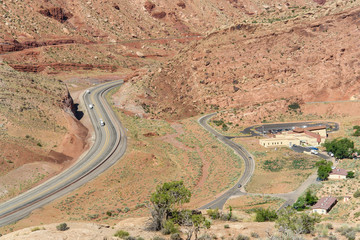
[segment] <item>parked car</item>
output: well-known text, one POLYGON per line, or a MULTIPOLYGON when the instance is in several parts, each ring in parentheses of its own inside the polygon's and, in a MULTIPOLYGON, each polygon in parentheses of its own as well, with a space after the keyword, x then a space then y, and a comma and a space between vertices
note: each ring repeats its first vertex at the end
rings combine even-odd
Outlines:
POLYGON ((310 150, 311 154, 318 155, 319 154, 317 150, 311 149, 311 152, 310 150))
POLYGON ((328 155, 332 157, 334 157, 334 154, 332 152, 328 152, 328 155))

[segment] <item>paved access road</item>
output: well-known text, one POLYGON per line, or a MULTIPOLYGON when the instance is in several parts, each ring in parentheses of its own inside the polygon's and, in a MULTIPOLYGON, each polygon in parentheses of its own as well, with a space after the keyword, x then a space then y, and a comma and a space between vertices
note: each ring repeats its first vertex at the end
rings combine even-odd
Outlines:
POLYGON ((234 195, 246 194, 240 190, 245 189, 243 188, 249 181, 254 171, 255 167, 255 162, 253 158, 248 151, 241 146, 237 144, 232 141, 227 137, 219 133, 211 127, 208 124, 209 119, 217 113, 212 113, 201 117, 198 121, 200 125, 215 136, 218 140, 232 148, 244 161, 244 165, 245 167, 244 172, 237 184, 220 196, 211 202, 201 207, 200 209, 205 209, 210 208, 214 209, 219 208, 217 209, 222 209, 228 198, 234 195), (239 188, 239 184, 241 184, 241 188, 239 188))
MULTIPOLYGON (((230 140, 230 139, 235 137, 224 136, 208 125, 208 120, 218 113, 213 113, 201 117, 198 121, 201 126, 214 135, 217 139, 230 147, 244 160, 245 166, 244 172, 238 183, 213 201, 199 208, 202 209, 209 209, 207 208, 216 209, 222 209, 226 202, 231 197, 237 197, 243 195, 258 195, 263 196, 268 195, 285 199, 286 201, 280 208, 280 209, 293 204, 302 193, 312 184, 316 183, 317 174, 315 173, 310 176, 295 190, 289 193, 275 194, 250 193, 246 193, 243 188, 249 181, 254 172, 255 166, 254 159, 246 149, 230 140), (241 188, 237 187, 241 184, 241 188)), ((328 122, 317 123, 315 122, 300 122, 296 123, 291 123, 271 124, 263 125, 269 127, 265 129, 278 129, 296 126, 300 127, 305 125, 310 126, 314 126, 323 125, 332 126, 332 131, 337 131, 339 127, 338 123, 328 122)), ((310 149, 299 146, 293 146, 292 150, 303 153, 305 151, 310 152, 310 149)), ((261 135, 251 130, 256 126, 254 126, 247 128, 247 134, 254 136, 261 135)), ((317 156, 326 160, 332 160, 332 158, 325 154, 319 153, 317 156)), ((261 125, 255 128, 262 128, 261 125)))
POLYGON ((95 141, 92 147, 85 156, 78 160, 73 166, 42 184, 0 205, 0 226, 7 225, 23 218, 28 215, 34 210, 74 190, 94 178, 114 164, 116 161, 122 157, 126 150, 127 141, 124 128, 119 121, 105 99, 105 96, 107 92, 123 83, 121 80, 100 85, 90 89, 90 93, 84 93, 83 99, 89 113, 96 135, 95 141), (105 122, 105 126, 100 126, 100 118, 105 122), (94 104, 94 108, 90 109, 88 104, 94 104))

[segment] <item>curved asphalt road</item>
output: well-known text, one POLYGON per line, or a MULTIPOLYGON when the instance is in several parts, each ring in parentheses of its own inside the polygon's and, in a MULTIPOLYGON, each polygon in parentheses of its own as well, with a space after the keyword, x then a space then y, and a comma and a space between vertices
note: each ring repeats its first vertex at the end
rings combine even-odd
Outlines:
POLYGON ((213 113, 201 117, 198 121, 201 126, 211 133, 220 141, 233 149, 244 161, 245 169, 243 174, 237 184, 228 190, 222 195, 211 202, 199 208, 204 209, 210 208, 214 209, 219 208, 217 209, 222 209, 228 198, 234 195, 238 195, 245 194, 244 192, 241 192, 241 190, 249 181, 254 171, 255 167, 255 162, 253 158, 248 151, 241 146, 235 143, 225 136, 219 133, 207 124, 210 118, 217 114, 213 113), (241 184, 242 188, 238 188, 239 184, 241 184))
POLYGON ((91 89, 91 94, 84 93, 83 98, 91 119, 96 135, 95 143, 85 156, 77 161, 73 166, 42 184, 0 205, 0 227, 9 224, 21 219, 30 214, 33 210, 42 206, 74 190, 97 176, 115 163, 118 159, 122 157, 126 150, 126 145, 127 141, 124 128, 118 120, 111 108, 106 101, 104 97, 108 91, 117 86, 121 85, 123 81, 116 81, 97 86, 91 89), (100 119, 104 120, 106 126, 100 126, 100 119), (90 103, 95 105, 93 109, 89 109, 90 103))

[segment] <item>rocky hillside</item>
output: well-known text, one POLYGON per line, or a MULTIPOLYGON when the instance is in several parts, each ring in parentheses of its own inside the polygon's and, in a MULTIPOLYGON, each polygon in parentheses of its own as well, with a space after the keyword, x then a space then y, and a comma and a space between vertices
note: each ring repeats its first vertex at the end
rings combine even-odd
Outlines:
POLYGON ((0 133, 0 168, 1 172, 0 181, 0 199, 5 199, 9 196, 25 190, 32 185, 44 179, 62 168, 62 165, 58 165, 70 160, 78 154, 82 152, 83 147, 72 153, 68 153, 65 149, 72 150, 71 145, 81 142, 87 136, 87 131, 75 133, 71 126, 76 126, 76 121, 73 116, 74 104, 65 84, 61 81, 51 78, 47 78, 41 77, 31 74, 20 73, 12 69, 8 65, 0 64, 0 133), (36 165, 41 162, 45 164, 36 165))
POLYGON ((223 0, 195 1, 177 0, 173 1, 161 0, 137 0, 133 1, 119 0, 104 1, 100 0, 77 0, 73 1, 59 0, 44 1, 40 0, 32 1, 27 0, 23 1, 2 1, 0 10, 1 34, 0 38, 5 44, 0 47, 0 51, 15 51, 27 48, 39 46, 100 41, 110 42, 134 38, 162 38, 172 36, 188 36, 202 34, 230 24, 241 19, 277 10, 285 11, 290 7, 315 7, 324 4, 326 0, 319 1, 307 0, 296 0, 291 2, 264 0, 251 1, 247 0, 223 0))
MULTIPOLYGON (((354 7, 339 13, 314 19, 310 18, 297 18, 264 23, 241 23, 212 34, 194 44, 175 57, 172 61, 155 70, 147 81, 148 96, 143 103, 156 115, 165 116, 172 118, 180 118, 206 111, 235 108, 241 111, 248 109, 253 116, 252 120, 260 121, 274 113, 278 114, 287 110, 289 104, 296 102, 300 104, 312 101, 350 100, 359 99, 360 76, 358 59, 360 54, 358 46, 360 42, 360 7, 354 7), (252 106, 258 106, 256 112, 252 106), (165 97, 168 101, 162 101, 165 97)), ((239 114, 237 121, 248 116, 239 114)))

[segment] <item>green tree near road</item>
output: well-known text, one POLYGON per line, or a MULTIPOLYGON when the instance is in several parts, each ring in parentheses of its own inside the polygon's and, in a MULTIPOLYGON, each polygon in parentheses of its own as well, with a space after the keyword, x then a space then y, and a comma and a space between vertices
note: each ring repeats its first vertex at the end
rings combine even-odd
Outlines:
POLYGON ((349 171, 347 174, 346 178, 354 178, 355 176, 354 177, 354 172, 353 171, 349 171))
POLYGON ((322 181, 327 180, 330 172, 332 171, 332 162, 324 160, 322 160, 318 162, 317 161, 316 166, 318 166, 318 178, 322 181))
POLYGON ((325 147, 327 152, 332 152, 336 158, 342 159, 351 157, 351 154, 355 151, 354 146, 354 142, 347 138, 338 138, 331 141, 326 140, 324 144, 325 147))
POLYGON ((309 190, 307 190, 305 196, 303 196, 299 197, 297 201, 293 204, 293 208, 299 211, 301 211, 308 208, 310 206, 314 205, 318 200, 318 199, 315 194, 314 194, 309 190))
POLYGON ((151 228, 157 231, 161 230, 163 228, 166 221, 169 217, 171 213, 176 211, 176 207, 184 203, 188 203, 190 201, 191 193, 188 189, 184 186, 183 181, 174 181, 172 182, 165 183, 161 186, 157 186, 156 192, 151 195, 150 201, 152 205, 151 213, 152 217, 152 224, 151 228))

